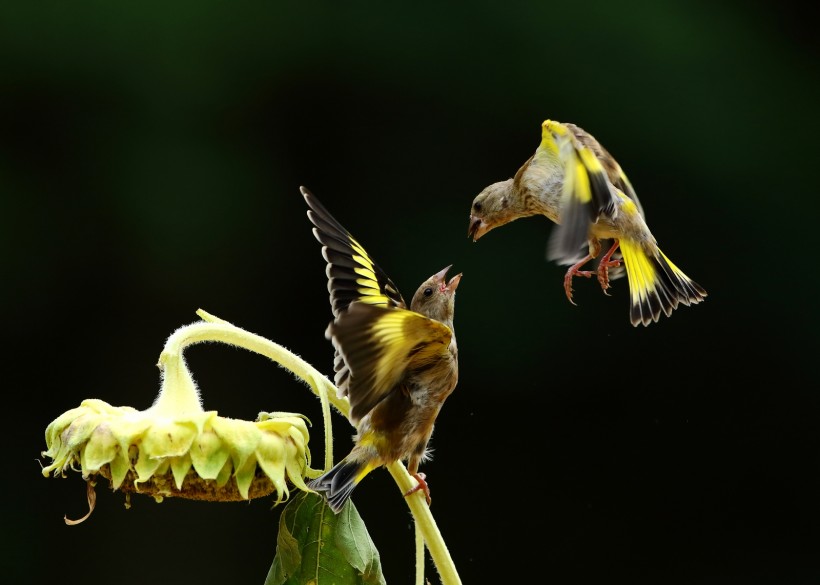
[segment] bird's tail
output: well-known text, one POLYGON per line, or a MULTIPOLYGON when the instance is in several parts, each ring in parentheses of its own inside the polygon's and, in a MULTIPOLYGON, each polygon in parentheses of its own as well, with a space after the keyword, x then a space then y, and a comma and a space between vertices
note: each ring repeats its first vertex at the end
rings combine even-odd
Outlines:
POLYGON ((620 248, 628 279, 631 300, 630 317, 633 327, 641 324, 645 326, 658 321, 661 313, 670 316, 680 303, 687 306, 701 302, 708 295, 704 289, 680 270, 658 249, 654 255, 650 254, 637 242, 628 240, 620 240, 620 248))
POLYGON ((308 483, 308 487, 322 494, 326 499, 334 513, 338 513, 349 498, 354 489, 365 475, 374 469, 373 465, 365 461, 358 461, 347 458, 341 461, 321 476, 308 483))

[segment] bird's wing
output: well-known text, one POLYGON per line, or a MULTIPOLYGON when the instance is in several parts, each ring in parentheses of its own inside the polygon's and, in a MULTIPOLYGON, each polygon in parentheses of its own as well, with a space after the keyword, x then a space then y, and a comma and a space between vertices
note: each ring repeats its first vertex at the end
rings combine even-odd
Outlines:
POLYGON ((564 264, 571 264, 580 260, 586 253, 590 223, 594 222, 602 211, 613 209, 615 204, 612 198, 606 174, 592 151, 584 146, 567 125, 552 121, 546 121, 542 126, 542 132, 550 132, 557 145, 558 155, 564 166, 564 176, 560 210, 560 223, 551 233, 548 251, 548 258, 564 264))
MULTIPOLYGON (((643 211, 633 186, 615 158, 590 134, 574 124, 566 124, 575 141, 583 148, 589 150, 594 156, 600 164, 605 173, 609 182, 633 201, 637 206, 642 216, 643 211)), ((616 196, 614 194, 611 197, 613 201, 616 196)))
POLYGON ((300 189, 309 207, 308 216, 314 227, 313 232, 317 240, 323 245, 322 252, 327 264, 328 287, 333 315, 337 318, 354 301, 383 306, 405 308, 406 304, 398 289, 392 281, 356 240, 305 187, 300 189))
POLYGON ((558 154, 564 165, 564 180, 561 202, 560 225, 552 232, 549 245, 549 258, 564 264, 572 264, 584 257, 587 252, 589 226, 603 216, 613 218, 618 212, 619 206, 617 193, 621 191, 634 200, 640 210, 640 205, 630 183, 614 158, 598 143, 596 139, 578 126, 551 121, 543 123, 543 132, 550 132, 558 146, 558 154))
MULTIPOLYGON (((357 301, 378 306, 403 308, 407 306, 397 287, 366 251, 352 236, 305 187, 299 188, 309 207, 307 214, 314 226, 313 231, 316 238, 322 245, 322 253, 327 263, 326 271, 332 311, 335 319, 346 312, 350 304, 357 301)), ((347 396, 350 370, 343 356, 337 347, 334 358, 334 382, 341 396, 347 396)))
POLYGON ((452 337, 452 331, 442 323, 410 310, 394 308, 386 308, 354 302, 346 312, 329 325, 326 333, 348 366, 350 373, 347 389, 351 407, 350 419, 356 424, 397 386, 408 372, 424 367, 436 359, 446 358, 452 337))

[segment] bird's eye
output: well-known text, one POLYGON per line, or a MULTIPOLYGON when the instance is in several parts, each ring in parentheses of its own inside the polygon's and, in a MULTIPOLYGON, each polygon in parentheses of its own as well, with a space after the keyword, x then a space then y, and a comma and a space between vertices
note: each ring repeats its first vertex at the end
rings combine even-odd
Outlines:
POLYGON ((476 202, 475 204, 474 202, 473 209, 476 211, 481 211, 482 207, 482 206, 480 202, 476 202))
POLYGON ((429 297, 433 293, 433 289, 429 287, 424 289, 423 294, 425 297, 429 297))

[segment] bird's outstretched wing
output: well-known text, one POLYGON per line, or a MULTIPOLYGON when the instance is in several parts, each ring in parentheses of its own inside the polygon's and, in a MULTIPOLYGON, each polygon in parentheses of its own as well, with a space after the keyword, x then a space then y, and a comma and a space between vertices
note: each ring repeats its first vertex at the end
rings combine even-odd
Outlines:
MULTIPOLYGON (((338 318, 346 312, 351 303, 358 302, 384 307, 403 308, 407 306, 397 287, 357 241, 304 186, 299 188, 309 208, 307 215, 314 226, 313 231, 316 238, 322 245, 322 253, 327 263, 326 270, 331 307, 334 318, 338 318)), ((337 347, 334 361, 335 383, 342 396, 347 395, 347 386, 349 378, 349 368, 337 347)))
POLYGON ((308 216, 314 227, 313 232, 316 238, 323 246, 322 252, 327 264, 328 287, 333 315, 337 318, 354 300, 376 305, 405 308, 406 304, 397 287, 352 235, 348 232, 306 188, 299 187, 309 207, 308 216))
POLYGON ((347 392, 351 406, 350 418, 355 424, 393 390, 407 372, 422 369, 433 361, 448 356, 452 332, 447 326, 440 322, 410 310, 395 308, 388 308, 355 302, 329 326, 326 335, 333 343, 352 373, 348 379, 347 392))

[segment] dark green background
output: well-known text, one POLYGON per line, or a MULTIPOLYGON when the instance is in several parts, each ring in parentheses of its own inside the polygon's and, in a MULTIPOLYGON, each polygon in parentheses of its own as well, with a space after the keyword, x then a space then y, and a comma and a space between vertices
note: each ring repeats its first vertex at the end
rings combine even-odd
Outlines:
MULTIPOLYGON (((330 375, 333 350, 322 334, 331 316, 320 248, 311 233, 298 185, 310 188, 366 247, 408 297, 423 278, 449 264, 463 273, 455 321, 461 355, 461 381, 440 415, 427 472, 433 495, 433 511, 464 583, 504 583, 514 577, 543 583, 816 583, 820 578, 820 503, 817 376, 817 225, 818 46, 814 22, 788 3, 651 2, 438 3, 54 2, 7 3, 0 20, 0 209, 6 334, 2 575, 12 583, 43 583, 62 578, 107 583, 262 583, 273 557, 279 512, 270 500, 221 505, 136 498, 127 512, 121 495, 100 487, 97 510, 85 524, 67 528, 61 518, 85 512, 84 484, 77 473, 64 480, 42 478, 38 461, 46 424, 87 397, 143 408, 150 406, 159 384, 156 362, 166 337, 202 308, 290 348, 330 375), (629 325, 626 280, 615 281, 610 299, 591 281, 576 282, 577 308, 566 302, 561 286, 564 269, 544 260, 551 224, 544 218, 520 220, 474 244, 466 238, 470 201, 485 185, 511 176, 537 146, 545 118, 577 123, 595 135, 622 162, 641 199, 651 228, 668 257, 710 292, 707 301, 644 329, 629 325)), ((258 355, 209 344, 186 353, 209 408, 231 417, 254 418, 259 410, 295 410, 320 423, 319 403, 286 373, 258 355)), ((376 471, 357 489, 354 499, 381 552, 388 583, 413 583, 411 518, 387 472, 376 471)), ((336 416, 337 454, 349 449, 352 429, 336 416)), ((323 460, 319 424, 310 442, 316 466, 323 460)))

